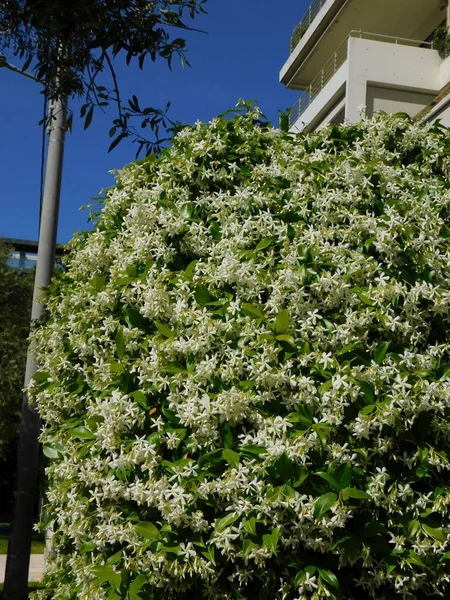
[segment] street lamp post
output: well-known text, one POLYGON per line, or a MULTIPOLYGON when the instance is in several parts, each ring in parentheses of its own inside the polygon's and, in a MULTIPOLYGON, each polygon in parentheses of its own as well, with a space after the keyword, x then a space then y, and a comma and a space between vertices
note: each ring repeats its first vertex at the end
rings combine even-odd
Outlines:
MULTIPOLYGON (((28 600, 28 577, 35 505, 36 505, 38 480, 40 419, 35 406, 29 403, 27 390, 23 397, 16 472, 16 487, 12 525, 9 538, 3 595, 2 600, 28 600)), ((43 290, 49 285, 55 261, 56 241, 62 173, 63 157, 67 115, 67 99, 59 97, 50 103, 49 120, 49 136, 37 256, 31 319, 31 325, 42 320, 46 307, 42 301, 43 290)), ((29 345, 24 386, 26 389, 38 368, 33 348, 29 345)), ((9 64, 4 56, 0 54, 0 67, 5 67, 35 80, 34 76, 9 64)))

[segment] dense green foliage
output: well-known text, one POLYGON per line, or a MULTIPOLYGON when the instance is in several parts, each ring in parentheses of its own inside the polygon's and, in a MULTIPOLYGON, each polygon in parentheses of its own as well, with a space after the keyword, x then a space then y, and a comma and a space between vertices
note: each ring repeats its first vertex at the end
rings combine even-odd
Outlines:
POLYGON ((8 501, 12 484, 16 453, 16 449, 22 400, 22 391, 25 369, 28 333, 30 320, 33 280, 33 272, 12 268, 8 263, 10 256, 10 248, 0 240, 0 513, 8 508, 8 501))
POLYGON ((450 304, 450 233, 449 136, 446 128, 417 125, 404 116, 378 118, 298 136, 272 129, 255 109, 182 130, 163 154, 131 165, 119 173, 93 231, 74 240, 66 271, 53 286, 49 301, 49 322, 36 335, 42 366, 32 389, 47 427, 42 437, 49 466, 48 514, 54 525, 55 556, 42 597, 60 600, 151 600, 200 598, 246 600, 391 599, 446 597, 450 594, 449 485, 450 349, 448 328, 450 304))

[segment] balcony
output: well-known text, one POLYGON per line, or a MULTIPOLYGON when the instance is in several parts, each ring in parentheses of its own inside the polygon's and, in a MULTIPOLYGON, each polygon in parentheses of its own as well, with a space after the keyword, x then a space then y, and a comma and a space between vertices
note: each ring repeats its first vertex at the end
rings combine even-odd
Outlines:
POLYGON ((375 34, 359 31, 352 31, 341 43, 306 89, 301 94, 295 105, 291 108, 290 119, 291 128, 313 130, 324 117, 333 113, 333 107, 341 109, 345 108, 345 117, 351 121, 359 120, 355 107, 368 104, 368 113, 393 106, 392 112, 396 112, 395 107, 407 106, 410 113, 418 112, 446 82, 441 67, 442 62, 432 42, 375 34))
POLYGON ((292 53, 294 49, 311 25, 313 21, 320 11, 326 2, 326 0, 313 0, 306 11, 301 20, 295 27, 290 39, 290 53, 292 53))
POLYGON ((290 45, 290 54, 280 73, 280 81, 292 89, 305 90, 323 67, 329 57, 334 54, 342 42, 352 30, 376 31, 388 36, 410 39, 424 40, 445 20, 445 11, 441 0, 369 0, 313 0, 292 34, 290 45))

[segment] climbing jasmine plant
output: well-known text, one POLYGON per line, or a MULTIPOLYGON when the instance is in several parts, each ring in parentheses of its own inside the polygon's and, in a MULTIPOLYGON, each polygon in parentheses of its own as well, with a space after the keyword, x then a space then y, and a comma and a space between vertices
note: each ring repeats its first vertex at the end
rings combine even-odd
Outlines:
POLYGON ((53 527, 55 555, 51 558, 46 586, 36 597, 60 600, 140 600, 202 599, 213 600, 426 599, 450 594, 450 466, 450 337, 450 139, 446 128, 412 123, 407 117, 381 115, 356 125, 330 126, 314 134, 296 135, 271 128, 257 108, 241 103, 236 112, 183 129, 163 153, 129 165, 117 174, 117 184, 107 192, 93 231, 73 239, 66 268, 50 289, 47 323, 33 334, 42 365, 30 389, 45 423, 42 440, 49 464, 46 514, 53 527))

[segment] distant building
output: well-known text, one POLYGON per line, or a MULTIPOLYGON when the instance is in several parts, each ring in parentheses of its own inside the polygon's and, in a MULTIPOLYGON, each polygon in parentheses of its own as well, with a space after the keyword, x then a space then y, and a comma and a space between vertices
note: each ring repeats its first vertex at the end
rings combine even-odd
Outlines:
POLYGON ((300 97, 291 110, 291 129, 295 131, 313 131, 329 123, 356 122, 361 118, 361 108, 365 107, 366 115, 371 116, 375 111, 382 110, 389 113, 405 112, 412 116, 422 113, 427 121, 440 118, 444 125, 450 126, 450 59, 447 55, 449 46, 447 28, 450 12, 447 0, 312 0, 301 21, 295 28, 290 41, 290 54, 280 73, 280 80, 287 88, 300 90, 300 97))
MULTIPOLYGON (((37 241, 8 238, 1 238, 1 241, 9 245, 12 249, 11 258, 9 262, 10 265, 17 268, 34 268, 36 265, 38 245, 37 241)), ((57 246, 56 251, 56 256, 61 256, 63 253, 63 246, 57 246)))

